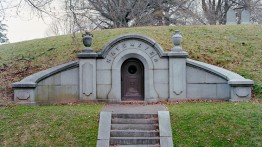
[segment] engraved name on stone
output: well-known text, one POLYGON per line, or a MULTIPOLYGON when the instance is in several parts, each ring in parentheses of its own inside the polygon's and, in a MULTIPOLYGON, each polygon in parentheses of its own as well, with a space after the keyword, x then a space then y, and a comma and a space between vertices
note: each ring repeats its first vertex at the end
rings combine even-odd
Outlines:
POLYGON ((131 42, 130 45, 130 47, 134 47, 135 46, 134 42, 131 42))
POLYGON ((142 47, 142 43, 141 42, 138 46, 138 48, 141 48, 142 47))
POLYGON ((111 63, 111 60, 110 59, 106 59, 107 64, 108 63, 111 63))
POLYGON ((112 51, 111 54, 112 56, 116 55, 116 53, 112 51))
POLYGON ((160 60, 156 58, 154 58, 157 54, 153 48, 142 42, 138 41, 125 41, 121 43, 120 44, 120 48, 119 45, 117 45, 111 49, 110 53, 109 51, 109 56, 113 58, 113 59, 107 58, 106 57, 106 62, 110 64, 115 57, 123 50, 130 49, 140 50, 146 53, 152 60, 152 61, 157 62, 160 60))
POLYGON ((123 48, 126 48, 126 46, 127 48, 126 43, 124 43, 122 44, 123 48))

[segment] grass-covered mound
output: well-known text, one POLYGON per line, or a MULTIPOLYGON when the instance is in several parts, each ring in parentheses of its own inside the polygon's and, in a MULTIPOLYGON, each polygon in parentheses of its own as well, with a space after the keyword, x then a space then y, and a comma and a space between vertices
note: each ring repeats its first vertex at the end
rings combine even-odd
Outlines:
MULTIPOLYGON (((99 113, 103 105, 78 105, 56 106, 30 106, 20 105, 5 107, 0 107, 0 146, 82 146, 95 147, 98 131, 98 125, 99 113)), ((172 128, 174 145, 177 146, 256 146, 262 146, 262 117, 261 113, 262 107, 262 103, 257 103, 254 101, 250 102, 233 103, 229 102, 208 103, 206 102, 198 103, 189 103, 173 105, 167 105, 171 114, 171 124, 172 128)))
MULTIPOLYGON (((94 50, 99 51, 111 40, 123 34, 132 33, 142 34, 151 38, 160 44, 164 50, 170 50, 173 46, 171 40, 172 33, 176 30, 180 30, 183 34, 183 47, 189 54, 189 58, 201 61, 222 67, 240 74, 245 77, 255 81, 255 92, 258 97, 262 97, 262 25, 218 25, 216 26, 179 26, 157 27, 145 27, 131 28, 111 29, 91 32, 94 34, 94 42, 92 46, 94 50)), ((80 33, 74 39, 71 35, 67 35, 34 40, 4 45, 0 45, 0 92, 6 97, 11 97, 12 91, 10 85, 12 82, 20 80, 26 76, 41 70, 55 66, 69 61, 76 60, 76 54, 81 51, 85 47, 83 47, 80 33)))

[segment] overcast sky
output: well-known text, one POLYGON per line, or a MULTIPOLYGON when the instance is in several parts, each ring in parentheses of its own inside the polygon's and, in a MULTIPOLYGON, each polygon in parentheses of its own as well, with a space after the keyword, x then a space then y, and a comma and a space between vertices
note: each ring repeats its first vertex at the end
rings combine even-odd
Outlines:
MULTIPOLYGON (((9 9, 6 11, 6 15, 4 23, 8 26, 7 36, 9 39, 10 43, 19 42, 19 41, 30 40, 38 38, 42 38, 47 37, 46 33, 48 28, 48 26, 52 21, 50 17, 46 16, 45 15, 44 20, 36 16, 32 12, 30 8, 32 8, 25 5, 22 5, 19 10, 15 8, 9 9), (17 11, 19 13, 19 17, 17 14, 17 11)), ((54 12, 61 6, 55 1, 53 8, 54 8, 54 12)), ((17 4, 18 0, 13 0, 10 2, 14 5, 17 4)))
POLYGON ((43 20, 36 17, 34 17, 31 19, 27 20, 20 17, 10 17, 6 22, 8 29, 7 35, 9 39, 10 43, 18 42, 21 41, 34 39, 38 38, 42 38, 46 37, 46 31, 48 27, 48 25, 51 21, 51 20, 46 18, 45 21, 45 23, 43 20))

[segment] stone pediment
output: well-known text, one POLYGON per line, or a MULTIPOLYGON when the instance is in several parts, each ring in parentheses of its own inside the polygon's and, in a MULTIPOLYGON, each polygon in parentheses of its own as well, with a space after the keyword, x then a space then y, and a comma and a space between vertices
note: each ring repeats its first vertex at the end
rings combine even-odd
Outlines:
POLYGON ((102 50, 100 56, 104 58, 108 57, 106 56, 116 57, 118 53, 119 53, 124 50, 129 49, 135 49, 143 51, 151 57, 157 55, 160 57, 168 55, 164 52, 164 51, 160 45, 153 40, 145 36, 136 34, 126 34, 128 35, 124 35, 117 38, 108 43, 102 50))

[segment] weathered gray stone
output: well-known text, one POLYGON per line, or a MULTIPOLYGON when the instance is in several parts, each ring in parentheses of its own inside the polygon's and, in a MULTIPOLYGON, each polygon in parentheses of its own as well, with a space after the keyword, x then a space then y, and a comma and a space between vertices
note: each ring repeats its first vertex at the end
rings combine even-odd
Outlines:
POLYGON ((217 98, 216 88, 216 84, 187 84, 187 97, 191 99, 206 99, 217 98))
POLYGON ((158 117, 157 110, 161 109, 165 109, 163 106, 156 108, 153 106, 151 107, 147 105, 145 106, 134 106, 133 108, 125 105, 124 106, 122 105, 124 112, 120 111, 123 109, 118 109, 118 107, 109 107, 114 109, 113 110, 113 111, 108 109, 109 105, 104 109, 106 109, 113 112, 112 117, 111 126, 110 141, 110 145, 119 146, 125 145, 130 146, 140 146, 142 147, 142 145, 155 147, 155 144, 159 146, 160 142, 159 136, 158 117), (137 111, 139 111, 139 113, 133 113, 137 111), (144 113, 148 111, 152 113, 144 113), (136 109, 139 107, 140 111, 136 109), (116 114, 115 112, 122 112, 116 114))
POLYGON ((217 84, 217 98, 225 99, 229 99, 230 97, 230 86, 227 84, 217 84))
POLYGON ((169 61, 169 101, 173 101, 182 99, 186 99, 187 95, 186 94, 187 89, 186 82, 186 58, 170 58, 169 61))
POLYGON ((153 124, 112 124, 111 127, 112 130, 154 130, 158 129, 158 126, 157 126, 153 124))
POLYGON ((108 97, 109 101, 114 102, 121 101, 121 81, 120 77, 121 79, 120 69, 112 69, 112 87, 108 95, 108 97))
POLYGON ((146 145, 151 144, 149 145, 155 144, 159 144, 160 142, 160 140, 157 136, 156 138, 150 137, 136 137, 138 138, 134 137, 131 138, 127 137, 111 137, 110 139, 110 143, 113 144, 128 145, 146 145))
POLYGON ((205 75, 207 75, 204 73, 206 72, 197 68, 193 68, 193 67, 188 66, 186 67, 187 71, 187 83, 205 83, 206 79, 205 75))
POLYGON ((72 69, 65 71, 61 73, 61 85, 79 85, 79 68, 75 68, 73 69, 72 69))
POLYGON ((160 137, 172 137, 172 131, 170 121, 170 116, 169 111, 158 111, 159 127, 160 133, 160 137))
MULTIPOLYGON (((117 118, 113 118, 112 121, 112 123, 119 124, 157 124, 158 122, 158 120, 156 119, 136 119, 138 118, 133 119, 117 118)), ((149 131, 148 131, 149 133, 151 132, 149 131)), ((118 132, 117 130, 116 133, 118 132)))
POLYGON ((98 139, 99 140, 109 140, 110 136, 111 124, 111 119, 112 113, 110 112, 102 112, 104 111, 100 112, 99 126, 98 139))
POLYGON ((35 88, 28 88, 26 89, 15 89, 14 94, 14 101, 19 104, 35 104, 35 88))
POLYGON ((111 89, 111 85, 97 85, 97 99, 104 99, 104 100, 108 98, 108 95, 111 89))
POLYGON ((36 92, 37 90, 36 99, 36 103, 49 103, 49 86, 38 86, 36 92))
POLYGON ((77 90, 79 90, 78 86, 48 86, 49 95, 48 93, 49 101, 52 103, 62 103, 75 102, 77 101, 79 96, 79 91, 77 90))
POLYGON ((96 98, 96 59, 81 59, 80 62, 79 67, 80 67, 79 71, 79 75, 80 81, 79 79, 80 89, 80 100, 82 101, 95 100, 96 98))
POLYGON ((109 147, 109 140, 97 140, 97 147, 109 147))
POLYGON ((254 81, 247 79, 232 79, 228 81, 228 84, 234 87, 243 86, 248 87, 246 86, 250 86, 254 84, 254 81))
MULTIPOLYGON (((141 35, 129 34, 120 37, 112 41, 99 53, 88 53, 86 52, 78 54, 79 61, 72 62, 54 67, 34 74, 18 82, 11 84, 15 89, 15 101, 22 103, 57 103, 73 101, 96 101, 121 102, 121 78, 122 66, 124 62, 130 59, 135 59, 140 61, 144 68, 143 73, 144 85, 143 89, 144 101, 150 102, 154 102, 162 100, 169 100, 202 99, 230 99, 231 101, 246 100, 250 99, 251 95, 251 87, 254 81, 246 79, 235 73, 219 67, 193 60, 187 59, 188 53, 180 49, 169 52, 164 52, 162 48, 153 40, 141 35)), ((176 43, 177 46, 181 45, 176 43)))
POLYGON ((173 147, 174 145, 173 146, 173 141, 171 137, 160 137, 160 143, 161 147, 173 147))
POLYGON ((188 57, 188 53, 184 51, 179 51, 181 52, 168 52, 167 55, 168 57, 177 58, 187 58, 188 57))
POLYGON ((56 73, 58 74, 55 74, 52 76, 42 80, 43 81, 40 81, 38 85, 48 86, 52 85, 55 86, 53 85, 60 86, 61 84, 61 73, 56 73))
POLYGON ((97 70, 111 70, 112 68, 112 63, 114 59, 111 57, 109 56, 105 59, 97 59, 97 70))
POLYGON ((166 111, 167 109, 165 106, 157 104, 155 105, 129 105, 113 104, 109 104, 111 105, 106 105, 103 110, 104 111, 108 112, 112 112, 113 113, 113 117, 122 118, 135 118, 133 119, 142 118, 146 119, 149 118, 156 118, 158 113, 158 111, 166 111), (119 113, 124 115, 118 115, 119 113), (149 114, 151 115, 148 115, 149 114))
POLYGON ((211 73, 206 72, 205 77, 206 75, 206 79, 205 82, 208 83, 222 83, 220 84, 224 83, 227 83, 227 80, 222 78, 222 77, 217 76, 219 75, 215 75, 211 73))
POLYGON ((236 14, 233 9, 230 8, 227 13, 226 16, 226 24, 237 24, 236 21, 236 14))
POLYGON ((158 111, 159 126, 160 136, 160 143, 161 147, 173 147, 172 134, 172 132, 170 120, 170 116, 169 111, 158 111))
POLYGON ((101 112, 100 114, 99 125, 98 136, 97 143, 97 147, 109 147, 110 132, 111 128, 110 129, 111 125, 111 114, 112 116, 111 112, 101 112))
POLYGON ((199 68, 187 66, 187 83, 227 83, 227 80, 222 78, 217 75, 215 75, 205 70, 199 68))
MULTIPOLYGON (((124 35, 119 37, 115 39, 109 43, 103 48, 101 53, 102 55, 102 57, 106 58, 107 55, 112 48, 112 46, 117 46, 114 44, 118 44, 120 43, 124 41, 122 40, 135 40, 142 41, 149 46, 153 47, 159 56, 162 57, 164 54, 164 52, 160 45, 151 39, 147 37, 142 35, 132 34, 126 34, 128 35, 124 35)), ((139 46, 140 45, 136 46, 139 47, 139 46)))
POLYGON ((218 76, 228 80, 228 81, 230 80, 234 80, 239 81, 246 80, 243 77, 235 73, 219 67, 217 66, 212 65, 205 63, 190 59, 187 59, 186 63, 188 63, 186 64, 192 67, 197 67, 205 70, 215 74, 215 75, 219 75, 218 76))
POLYGON ((245 10, 241 12, 241 24, 251 24, 250 21, 250 12, 247 10, 245 10))
POLYGON ((97 84, 101 85, 102 84, 106 85, 107 84, 111 84, 109 85, 113 84, 111 82, 112 75, 111 74, 111 70, 97 70, 97 77, 96 75, 97 79, 97 84))
POLYGON ((164 84, 159 84, 155 83, 155 87, 157 94, 158 92, 159 98, 159 99, 163 100, 167 100, 168 99, 169 91, 168 87, 169 87, 168 83, 164 84))
POLYGON ((170 71, 166 70, 154 70, 154 83, 157 84, 164 84, 168 83, 168 75, 169 73, 168 72, 170 71))
POLYGON ((163 57, 161 58, 158 56, 154 56, 152 59, 154 65, 154 69, 156 70, 161 69, 167 69, 167 71, 169 66, 168 63, 168 58, 167 57, 163 57))
POLYGON ((68 63, 56 66, 46 70, 44 70, 29 76, 19 82, 13 83, 12 86, 14 88, 23 88, 36 87, 38 83, 44 79, 68 69, 72 68, 77 67, 79 66, 78 61, 73 61, 68 63))
POLYGON ((232 87, 231 85, 231 89, 230 94, 231 98, 230 101, 245 101, 251 99, 252 94, 251 91, 251 87, 241 87, 243 86, 239 87, 232 87))
POLYGON ((80 53, 76 56, 80 59, 85 59, 96 58, 100 55, 98 54, 93 52, 91 53, 81 52, 83 53, 80 53))

